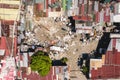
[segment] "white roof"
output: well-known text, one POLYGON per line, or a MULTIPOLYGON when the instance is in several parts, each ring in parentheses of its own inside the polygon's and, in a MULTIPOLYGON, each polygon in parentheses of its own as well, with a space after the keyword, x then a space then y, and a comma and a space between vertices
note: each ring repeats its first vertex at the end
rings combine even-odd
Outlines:
POLYGON ((63 52, 64 50, 64 49, 59 47, 53 46, 49 48, 51 49, 50 50, 60 51, 63 52))
POLYGON ((64 13, 62 12, 49 12, 48 15, 48 17, 59 17, 64 13))
POLYGON ((28 53, 23 53, 23 65, 24 67, 28 67, 28 53))
POLYGON ((26 45, 21 45, 21 51, 27 51, 28 50, 28 46, 26 45))
POLYGON ((116 48, 119 53, 120 51, 120 39, 111 39, 111 41, 110 42, 107 50, 110 51, 114 50, 113 49, 113 45, 115 45, 115 50, 116 48))
POLYGON ((113 41, 112 38, 110 42, 107 50, 109 51, 113 51, 112 50, 113 41))
POLYGON ((120 39, 116 39, 116 48, 118 51, 119 53, 120 51, 120 39))
POLYGON ((3 50, 0 50, 0 55, 4 55, 5 54, 5 50, 1 49, 3 50))
POLYGON ((110 38, 120 38, 120 34, 110 34, 110 38))
POLYGON ((114 15, 113 20, 115 22, 120 22, 120 15, 118 14, 119 15, 114 15))

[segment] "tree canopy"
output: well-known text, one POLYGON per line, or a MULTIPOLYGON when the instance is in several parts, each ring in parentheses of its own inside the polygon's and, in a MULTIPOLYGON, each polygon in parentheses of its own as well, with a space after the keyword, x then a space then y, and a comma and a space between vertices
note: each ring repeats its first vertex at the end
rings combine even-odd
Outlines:
POLYGON ((45 53, 41 51, 39 51, 35 53, 31 58, 31 62, 30 66, 33 71, 38 71, 39 75, 42 76, 46 76, 49 72, 52 64, 52 60, 48 57, 50 56, 45 55, 45 53))
POLYGON ((88 71, 88 68, 85 66, 84 67, 83 65, 82 70, 85 75, 88 71))
POLYGON ((65 57, 64 56, 61 60, 62 63, 66 63, 68 60, 69 59, 65 57))

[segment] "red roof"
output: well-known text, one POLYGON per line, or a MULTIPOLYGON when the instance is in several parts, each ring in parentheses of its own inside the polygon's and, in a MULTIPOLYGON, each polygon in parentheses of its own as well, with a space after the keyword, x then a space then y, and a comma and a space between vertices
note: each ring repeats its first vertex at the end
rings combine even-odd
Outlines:
POLYGON ((27 78, 29 80, 57 80, 57 79, 56 75, 61 74, 61 77, 60 75, 58 80, 62 80, 63 78, 63 74, 65 77, 64 71, 65 73, 64 68, 65 67, 67 66, 52 66, 48 75, 44 77, 38 76, 40 75, 34 72, 30 72, 32 73, 28 75, 26 73, 22 73, 22 77, 25 78, 27 78))
POLYGON ((43 10, 44 6, 43 8, 44 5, 42 3, 38 3, 37 5, 37 9, 38 11, 43 10))
MULTIPOLYGON (((12 48, 12 38, 8 37, 7 38, 5 37, 1 37, 0 40, 0 49, 5 49, 5 54, 6 56, 10 55, 10 52, 12 48)), ((17 43, 17 39, 15 37, 14 40, 15 38, 14 42, 15 40, 14 45, 14 52, 16 55, 17 43)))
MULTIPOLYGON (((118 44, 116 40, 117 39, 112 39, 111 41, 113 42, 109 44, 112 44, 112 49, 111 51, 108 50, 105 55, 105 64, 100 68, 96 70, 92 69, 91 72, 91 78, 94 79, 101 79, 99 78, 103 79, 114 78, 119 78, 120 76, 120 50, 119 52, 116 46, 118 44)), ((109 46, 110 48, 111 46, 111 45, 109 46)))
POLYGON ((82 16, 73 16, 73 19, 76 20, 87 21, 91 21, 91 17, 89 16, 84 15, 82 16))
POLYGON ((18 9, 19 7, 19 5, 12 4, 8 4, 0 3, 0 8, 4 8, 11 9, 18 9))
MULTIPOLYGON (((7 25, 5 24, 10 25, 14 25, 14 20, 0 20, 1 22, 1 24, 5 25, 3 24, 7 25)), ((19 22, 16 23, 19 24, 19 22)))
POLYGON ((91 74, 92 74, 91 78, 94 79, 102 79, 115 78, 119 78, 120 76, 120 66, 110 65, 103 65, 102 67, 96 70, 92 69, 94 70, 91 70, 91 74))
POLYGON ((33 72, 29 75, 28 75, 25 73, 22 74, 22 77, 25 78, 29 79, 30 80, 56 80, 56 75, 54 75, 53 71, 53 67, 52 67, 48 75, 44 77, 39 76, 39 74, 38 74, 34 72, 33 72))

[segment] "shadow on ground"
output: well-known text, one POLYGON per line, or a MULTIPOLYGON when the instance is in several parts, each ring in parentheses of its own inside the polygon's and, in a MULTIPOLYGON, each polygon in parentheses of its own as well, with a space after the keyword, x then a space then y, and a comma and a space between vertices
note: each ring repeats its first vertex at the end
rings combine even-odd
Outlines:
POLYGON ((98 58, 102 56, 102 54, 105 54, 107 50, 110 40, 110 33, 108 32, 104 32, 103 35, 99 41, 97 46, 95 54, 95 58, 98 58))
POLYGON ((99 41, 97 47, 95 51, 94 50, 92 54, 86 53, 82 54, 82 57, 80 58, 78 58, 78 63, 77 61, 78 68, 79 66, 81 70, 86 77, 88 79, 89 79, 89 75, 90 63, 90 59, 92 58, 101 58, 102 54, 105 54, 107 50, 110 40, 110 33, 106 32, 104 32, 103 35, 99 41), (85 71, 83 70, 83 66, 87 68, 86 70, 88 71, 85 71), (95 57, 93 57, 93 56, 94 56, 95 57))
POLYGON ((61 60, 53 60, 52 62, 52 66, 67 66, 67 64, 66 63, 62 63, 61 60))

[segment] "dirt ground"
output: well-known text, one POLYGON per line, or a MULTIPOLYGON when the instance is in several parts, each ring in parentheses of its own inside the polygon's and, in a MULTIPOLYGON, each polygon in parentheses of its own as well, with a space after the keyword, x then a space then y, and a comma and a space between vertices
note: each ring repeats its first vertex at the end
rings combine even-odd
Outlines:
MULTIPOLYGON (((77 61, 79 57, 82 53, 89 53, 93 50, 95 50, 98 42, 98 40, 94 40, 94 41, 87 43, 89 44, 84 44, 80 42, 80 35, 78 34, 73 34, 76 35, 75 37, 71 38, 70 39, 66 41, 68 46, 67 48, 68 49, 64 51, 66 52, 61 53, 54 58, 59 59, 63 57, 67 57, 68 58, 68 62, 67 63, 69 67, 70 65, 70 74, 71 80, 86 80, 85 76, 81 73, 83 72, 80 72, 80 69, 78 65, 77 67, 77 61)), ((48 41, 49 42, 51 40, 58 39, 62 41, 63 41, 64 38, 67 34, 68 36, 68 31, 64 31, 60 29, 63 27, 65 27, 64 23, 63 25, 62 22, 58 22, 56 23, 53 18, 42 18, 38 21, 36 21, 34 22, 35 28, 34 26, 34 31, 36 35, 35 35, 38 40, 44 42, 44 41, 48 41)))
POLYGON ((68 64, 70 67, 71 73, 70 71, 70 76, 74 76, 78 78, 77 79, 73 78, 70 79, 73 80, 78 80, 78 79, 82 80, 86 80, 85 76, 81 73, 83 72, 80 72, 80 68, 77 64, 78 59, 81 54, 84 53, 89 53, 93 50, 95 50, 97 45, 98 41, 93 41, 95 42, 92 42, 86 45, 84 45, 84 47, 80 44, 76 45, 72 47, 70 47, 69 51, 66 53, 69 61, 68 60, 68 64), (78 48, 78 51, 73 54, 73 50, 74 48, 78 48))

